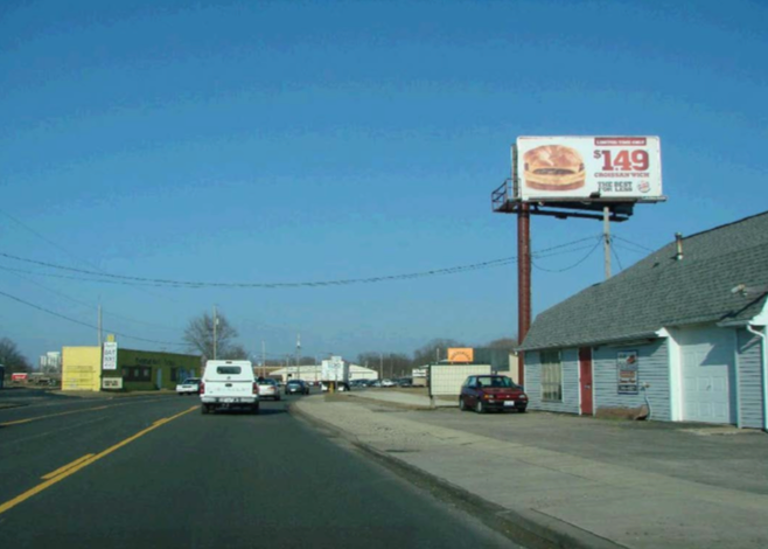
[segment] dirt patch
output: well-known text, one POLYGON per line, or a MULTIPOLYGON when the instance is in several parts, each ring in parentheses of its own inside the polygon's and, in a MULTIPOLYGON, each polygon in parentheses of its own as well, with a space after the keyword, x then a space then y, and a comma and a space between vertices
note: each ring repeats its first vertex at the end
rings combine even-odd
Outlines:
POLYGON ((596 417, 600 419, 631 420, 643 420, 647 418, 649 413, 647 406, 643 405, 643 406, 631 408, 620 407, 608 408, 599 408, 596 413, 596 417))

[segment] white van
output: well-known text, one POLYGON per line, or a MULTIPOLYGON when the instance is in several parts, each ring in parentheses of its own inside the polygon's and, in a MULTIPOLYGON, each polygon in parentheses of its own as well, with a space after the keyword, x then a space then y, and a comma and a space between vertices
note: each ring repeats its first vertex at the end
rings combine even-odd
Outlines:
POLYGON ((258 413, 259 409, 258 387, 251 361, 209 360, 206 365, 200 386, 201 410, 204 415, 210 411, 220 409, 243 408, 247 409, 254 413, 258 413))

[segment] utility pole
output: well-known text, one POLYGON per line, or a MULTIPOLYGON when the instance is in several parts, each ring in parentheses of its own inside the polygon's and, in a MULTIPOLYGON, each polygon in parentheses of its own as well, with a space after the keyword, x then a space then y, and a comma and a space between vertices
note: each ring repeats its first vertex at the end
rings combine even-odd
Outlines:
POLYGON ((102 324, 102 308, 100 303, 99 302, 98 309, 98 344, 101 349, 103 343, 102 324))
POLYGON ((296 358, 297 374, 297 378, 301 380, 301 376, 300 357, 301 347, 300 334, 297 334, 296 349, 296 358))
POLYGON ((217 327, 218 323, 217 310, 215 304, 213 307, 213 360, 217 360, 217 327))
POLYGON ((261 344, 262 348, 262 376, 266 378, 266 358, 265 345, 265 341, 262 340, 261 344))
POLYGON ((380 356, 379 373, 379 380, 382 380, 383 378, 383 353, 379 352, 380 356))
POLYGON ((604 247, 605 279, 608 280, 611 276, 611 248, 610 225, 610 218, 609 220, 610 210, 608 206, 604 206, 603 211, 603 227, 604 247))

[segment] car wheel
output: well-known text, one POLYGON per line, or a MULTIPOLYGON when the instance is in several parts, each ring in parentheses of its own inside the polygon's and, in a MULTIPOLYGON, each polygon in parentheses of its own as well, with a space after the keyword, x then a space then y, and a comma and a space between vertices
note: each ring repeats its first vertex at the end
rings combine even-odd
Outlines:
POLYGON ((459 399, 459 410, 463 412, 468 410, 468 408, 463 398, 461 396, 459 399))
POLYGON ((278 394, 275 398, 276 401, 280 401, 281 399, 281 398, 278 394))
POLYGON ((518 413, 526 413, 526 408, 524 407, 520 407, 522 408, 517 408, 518 413))
POLYGON ((478 400, 474 410, 478 413, 485 413, 486 409, 482 401, 478 400))
POLYGON ((204 404, 202 404, 201 407, 201 413, 204 414, 204 415, 209 413, 209 410, 208 405, 204 404))
POLYGON ((251 408, 250 412, 253 414, 258 414, 259 412, 259 404, 254 404, 256 405, 252 405, 251 408))

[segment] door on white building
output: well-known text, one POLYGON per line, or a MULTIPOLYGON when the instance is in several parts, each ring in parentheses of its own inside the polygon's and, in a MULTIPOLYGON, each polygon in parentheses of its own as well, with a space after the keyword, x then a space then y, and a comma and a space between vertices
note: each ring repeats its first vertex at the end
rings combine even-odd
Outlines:
POLYGON ((684 330, 681 335, 680 342, 683 402, 683 420, 711 423, 736 423, 735 374, 734 357, 735 349, 733 329, 711 327, 707 328, 684 330))

